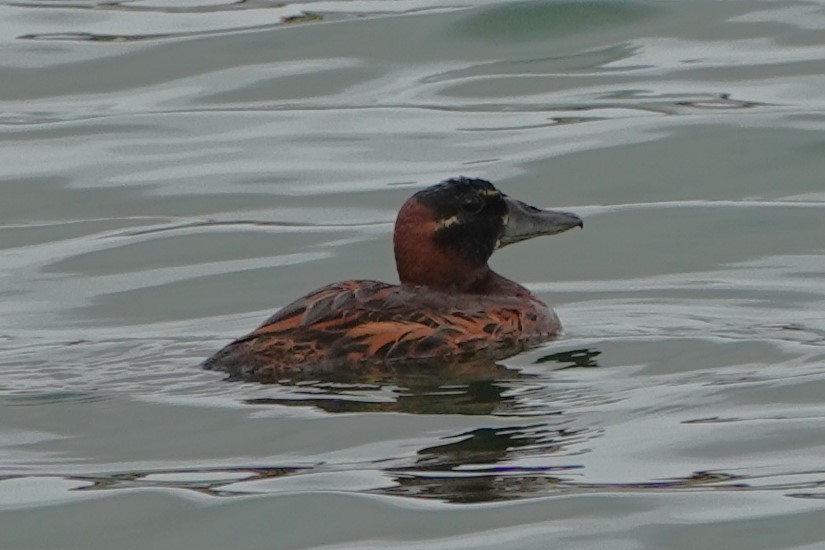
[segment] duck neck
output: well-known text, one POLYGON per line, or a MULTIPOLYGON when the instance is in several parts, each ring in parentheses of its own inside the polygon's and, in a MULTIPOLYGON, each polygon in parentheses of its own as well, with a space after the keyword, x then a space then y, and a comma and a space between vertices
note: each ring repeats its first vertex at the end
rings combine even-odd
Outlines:
POLYGON ((460 265, 461 261, 444 262, 437 262, 429 256, 426 262, 404 261, 397 261, 399 277, 402 284, 410 286, 423 286, 445 292, 457 293, 534 298, 531 292, 517 283, 506 278, 496 273, 486 264, 475 267, 460 265))
POLYGON ((475 266, 461 259, 448 254, 441 254, 433 250, 413 257, 396 253, 396 262, 399 278, 402 284, 413 286, 424 286, 447 292, 474 293, 482 293, 497 276, 486 264, 475 266))

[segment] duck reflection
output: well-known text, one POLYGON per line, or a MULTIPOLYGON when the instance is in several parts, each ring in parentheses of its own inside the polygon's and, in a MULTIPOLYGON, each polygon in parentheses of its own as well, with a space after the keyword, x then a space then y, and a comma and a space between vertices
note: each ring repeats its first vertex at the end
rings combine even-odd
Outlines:
POLYGON ((541 447, 543 452, 557 452, 562 445, 553 438, 543 424, 523 427, 499 429, 489 428, 480 428, 454 436, 460 440, 449 443, 425 448, 418 451, 417 469, 453 469, 469 465, 494 464, 499 462, 512 452, 541 447))
MULTIPOLYGON (((561 492, 576 492, 655 491, 692 490, 698 487, 725 491, 810 489, 810 482, 766 484, 753 485, 748 481, 761 476, 746 476, 720 471, 698 471, 686 476, 655 481, 626 483, 584 483, 571 480, 570 471, 581 468, 574 465, 533 468, 497 466, 456 471, 417 469, 397 469, 392 472, 396 485, 365 491, 371 493, 439 500, 447 502, 468 504, 536 497, 561 492)), ((259 495, 272 491, 278 492, 277 480, 313 473, 314 467, 232 467, 154 470, 112 473, 64 475, 64 480, 83 483, 69 491, 92 491, 131 490, 142 488, 186 490, 213 497, 238 497, 259 495)), ((30 478, 29 474, 2 476, 2 480, 30 478)), ((816 499, 818 496, 800 492, 792 496, 816 499)), ((497 437, 502 434, 486 434, 481 437, 497 437)), ((421 453, 428 454, 429 449, 423 449, 421 453)), ((510 441, 519 441, 517 436, 510 441)), ((46 474, 51 478, 57 474, 46 474)))
POLYGON ((518 402, 512 393, 512 383, 534 377, 488 360, 442 365, 429 365, 411 364, 380 368, 370 368, 368 372, 352 373, 333 372, 328 376, 316 372, 310 376, 280 380, 281 385, 303 392, 313 392, 306 395, 297 394, 293 397, 249 399, 246 403, 256 405, 267 404, 291 406, 313 406, 330 413, 353 412, 400 412, 414 414, 451 414, 474 415, 502 414, 515 408, 518 402), (389 392, 390 400, 378 394, 382 392, 389 392))
POLYGON ((581 468, 574 460, 574 448, 599 435, 599 428, 583 426, 574 415, 565 415, 558 403, 570 401, 570 388, 564 387, 557 391, 565 392, 563 400, 547 382, 547 371, 598 367, 599 350, 584 348, 556 352, 541 356, 533 361, 533 366, 517 369, 488 360, 436 365, 409 364, 390 368, 371 368, 355 372, 316 372, 278 381, 279 389, 293 393, 282 397, 247 400, 254 405, 312 406, 330 413, 389 412, 416 414, 448 414, 532 418, 535 423, 503 428, 485 425, 450 436, 440 443, 422 448, 412 458, 380 466, 396 484, 369 492, 419 498, 429 498, 458 503, 468 503, 515 499, 547 494, 571 485, 569 471, 581 468))
POLYGON ((579 465, 542 466, 530 467, 505 465, 508 461, 533 455, 546 456, 560 453, 575 440, 583 436, 582 432, 563 428, 554 430, 544 424, 502 429, 482 428, 458 435, 458 441, 420 449, 415 465, 392 470, 397 486, 383 489, 382 493, 444 500, 459 503, 482 502, 527 497, 546 492, 563 481, 555 473, 579 468, 579 465))
MULTIPOLYGON (((488 359, 442 364, 415 362, 389 366, 371 366, 360 369, 302 372, 271 381, 283 388, 295 391, 288 397, 247 399, 245 403, 254 405, 312 406, 329 413, 375 412, 400 412, 414 414, 449 414, 478 415, 527 413, 527 408, 521 403, 527 395, 533 394, 541 375, 509 367, 488 359)), ((602 352, 585 348, 552 353, 539 358, 533 364, 540 365, 555 363, 559 365, 555 370, 599 367, 596 359, 602 352)))
POLYGON ((597 350, 584 348, 553 353, 543 356, 534 362, 536 364, 557 363, 563 366, 554 370, 560 370, 576 368, 592 368, 599 367, 599 363, 595 360, 602 352, 597 350))

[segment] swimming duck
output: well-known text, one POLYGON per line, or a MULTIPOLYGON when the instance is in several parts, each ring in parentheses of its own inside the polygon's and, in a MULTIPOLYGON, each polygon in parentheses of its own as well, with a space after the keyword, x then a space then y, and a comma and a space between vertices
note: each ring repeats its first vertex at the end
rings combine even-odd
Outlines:
POLYGON ((353 280, 327 285, 282 308, 254 331, 230 343, 204 362, 204 368, 224 371, 246 380, 275 381, 308 370, 320 372, 342 369, 362 369, 372 365, 451 362, 480 357, 500 359, 557 336, 562 326, 554 311, 524 287, 492 271, 487 262, 496 249, 537 236, 556 234, 584 224, 576 214, 539 209, 504 195, 487 180, 457 177, 417 192, 403 204, 397 216, 393 239, 395 260, 400 282, 399 286, 371 280, 353 280))

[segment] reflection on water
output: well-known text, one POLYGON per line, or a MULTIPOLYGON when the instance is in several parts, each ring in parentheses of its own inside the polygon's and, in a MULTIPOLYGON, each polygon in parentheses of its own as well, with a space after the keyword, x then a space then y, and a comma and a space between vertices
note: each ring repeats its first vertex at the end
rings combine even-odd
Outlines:
POLYGON ((483 415, 501 413, 515 408, 516 398, 507 394, 508 388, 504 381, 517 381, 525 377, 520 371, 487 360, 443 365, 430 365, 424 368, 419 365, 371 366, 368 372, 346 371, 316 372, 304 374, 306 378, 296 377, 291 380, 300 390, 287 399, 259 398, 247 400, 248 404, 258 405, 269 404, 296 406, 315 406, 327 412, 400 412, 418 414, 450 414, 483 415), (391 400, 378 402, 370 398, 369 389, 391 391, 391 400))
MULTIPOLYGON (((451 414, 478 415, 547 414, 528 407, 524 402, 536 388, 518 382, 528 382, 537 376, 490 360, 477 360, 450 364, 376 365, 364 370, 337 370, 322 372, 316 371, 292 374, 290 379, 279 382, 298 389, 287 398, 255 398, 244 401, 251 405, 313 406, 327 412, 401 412, 415 414, 451 414), (391 399, 378 401, 371 397, 369 390, 383 390, 391 391, 391 399)), ((546 354, 536 359, 535 364, 559 364, 561 369, 599 367, 595 360, 602 352, 591 349, 581 349, 546 354)))
POLYGON ((473 547, 690 548, 699 532, 708 547, 819 548, 825 532, 817 520, 825 488, 822 464, 825 381, 823 158, 824 2, 689 1, 378 0, 292 4, 254 0, 26 0, 0 3, 0 142, 0 539, 22 549, 260 548, 262 539, 287 548, 325 547, 473 547), (582 211, 589 229, 569 238, 510 247, 493 258, 493 267, 553 303, 568 333, 556 342, 498 362, 304 376, 265 385, 230 382, 197 366, 202 359, 288 301, 332 281, 363 278, 396 281, 389 234, 396 209, 413 191, 457 173, 484 177, 538 205, 582 211))
MULTIPOLYGON (((742 491, 779 491, 790 497, 819 499, 825 496, 821 491, 825 486, 825 471, 805 472, 805 476, 817 476, 814 480, 792 480, 801 473, 776 473, 748 475, 717 471, 698 471, 684 477, 636 483, 592 483, 577 481, 580 464, 535 467, 523 466, 496 466, 494 462, 524 450, 537 453, 552 453, 562 446, 554 448, 545 436, 539 437, 514 429, 510 433, 494 430, 479 430, 457 436, 466 438, 455 443, 419 450, 420 460, 414 465, 385 468, 383 472, 391 482, 384 487, 367 490, 372 493, 439 500, 454 503, 477 503, 529 498, 568 493, 697 490, 742 491)), ((280 489, 279 482, 333 473, 335 468, 319 465, 314 467, 302 466, 245 467, 139 471, 108 474, 67 475, 64 480, 81 483, 71 491, 104 491, 145 488, 181 489, 215 497, 239 497, 269 492, 288 491, 291 483, 280 489)), ((346 470, 371 468, 375 464, 347 464, 346 470)), ((0 482, 25 478, 21 476, 0 476, 0 482)), ((558 443, 569 434, 560 433, 553 439, 558 443)))
POLYGON ((601 351, 585 348, 566 351, 549 354, 539 357, 534 364, 557 363, 563 365, 558 369, 585 368, 590 368, 599 367, 599 363, 595 360, 601 353, 601 351))
MULTIPOLYGON (((512 466, 513 461, 565 453, 599 434, 599 427, 576 427, 575 416, 566 416, 564 410, 555 406, 552 393, 548 394, 538 374, 530 374, 489 360, 446 365, 434 365, 427 369, 416 366, 375 368, 368 378, 356 372, 343 379, 342 373, 331 374, 328 379, 319 379, 316 372, 312 381, 291 380, 298 390, 286 398, 260 398, 245 400, 250 405, 313 406, 328 413, 379 412, 436 415, 491 415, 509 417, 530 417, 556 420, 523 426, 500 428, 479 428, 443 438, 448 442, 419 449, 410 465, 394 465, 386 471, 396 485, 377 491, 386 494, 439 499, 459 503, 494 501, 545 494, 564 481, 553 474, 576 470, 582 467, 573 460, 568 464, 553 466, 512 466), (380 393, 385 399, 376 400, 380 393)), ((535 364, 559 364, 561 369, 598 367, 595 359, 602 353, 592 349, 579 349, 542 355, 535 364)))
POLYGON ((394 399, 385 403, 358 399, 353 391, 359 387, 342 388, 334 392, 325 387, 326 395, 321 396, 286 398, 260 398, 245 400, 247 404, 261 405, 265 404, 295 406, 313 406, 330 413, 358 412, 399 412, 417 414, 452 414, 475 415, 500 414, 515 407, 515 399, 504 395, 506 388, 490 380, 450 386, 412 386, 393 389, 394 399), (343 394, 348 395, 346 399, 335 398, 343 394))

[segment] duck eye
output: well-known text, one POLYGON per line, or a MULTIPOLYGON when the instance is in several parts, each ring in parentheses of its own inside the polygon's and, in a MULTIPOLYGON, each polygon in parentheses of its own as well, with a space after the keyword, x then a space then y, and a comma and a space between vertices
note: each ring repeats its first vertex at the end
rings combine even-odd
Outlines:
POLYGON ((469 195, 463 198, 460 205, 461 210, 466 213, 472 214, 476 214, 480 212, 485 206, 485 202, 483 198, 478 195, 472 194, 474 195, 469 195))

